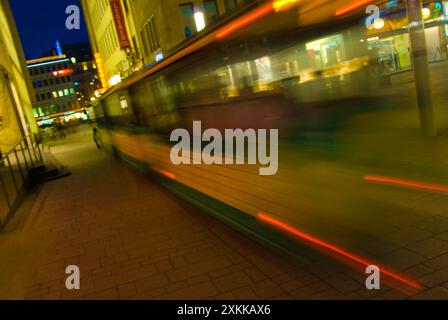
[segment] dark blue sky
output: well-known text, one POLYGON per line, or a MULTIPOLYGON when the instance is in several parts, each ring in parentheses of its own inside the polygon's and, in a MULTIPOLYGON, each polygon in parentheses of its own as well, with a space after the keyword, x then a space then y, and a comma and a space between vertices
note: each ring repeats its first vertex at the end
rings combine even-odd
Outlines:
POLYGON ((27 59, 33 59, 41 57, 42 53, 52 48, 58 39, 63 44, 70 44, 89 40, 84 22, 84 18, 81 11, 81 30, 68 30, 65 26, 66 19, 68 16, 65 12, 68 5, 77 5, 81 8, 78 0, 9 0, 17 26, 25 53, 27 59))

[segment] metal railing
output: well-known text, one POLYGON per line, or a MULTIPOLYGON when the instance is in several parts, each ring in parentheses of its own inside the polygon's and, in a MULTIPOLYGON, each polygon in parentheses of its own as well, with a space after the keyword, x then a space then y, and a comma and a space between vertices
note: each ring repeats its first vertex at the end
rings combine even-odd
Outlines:
POLYGON ((31 186, 31 171, 43 163, 42 153, 39 144, 39 140, 35 134, 30 134, 22 139, 5 154, 0 154, 0 231, 18 208, 31 186))

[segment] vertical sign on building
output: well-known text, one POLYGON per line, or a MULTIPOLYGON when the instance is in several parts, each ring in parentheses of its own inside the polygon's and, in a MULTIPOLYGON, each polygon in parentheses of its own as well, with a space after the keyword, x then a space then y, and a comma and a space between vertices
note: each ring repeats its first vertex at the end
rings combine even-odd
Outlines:
POLYGON ((95 60, 97 67, 97 69, 100 80, 103 90, 104 92, 108 87, 108 83, 106 79, 106 75, 103 60, 101 55, 98 51, 97 53, 94 53, 95 60))
POLYGON ((124 13, 121 4, 120 0, 110 0, 110 5, 112 12, 113 18, 121 49, 130 49, 131 47, 130 41, 128 35, 125 20, 124 13))

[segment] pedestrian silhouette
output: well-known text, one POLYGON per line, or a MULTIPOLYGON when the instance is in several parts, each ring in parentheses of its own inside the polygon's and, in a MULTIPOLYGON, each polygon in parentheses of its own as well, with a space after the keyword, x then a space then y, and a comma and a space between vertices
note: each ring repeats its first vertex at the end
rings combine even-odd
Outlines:
POLYGON ((94 128, 93 129, 93 138, 96 145, 98 149, 101 149, 100 139, 98 131, 96 127, 94 128))
POLYGON ((192 36, 192 32, 190 28, 187 26, 186 28, 185 26, 184 33, 186 38, 190 38, 188 37, 192 36))

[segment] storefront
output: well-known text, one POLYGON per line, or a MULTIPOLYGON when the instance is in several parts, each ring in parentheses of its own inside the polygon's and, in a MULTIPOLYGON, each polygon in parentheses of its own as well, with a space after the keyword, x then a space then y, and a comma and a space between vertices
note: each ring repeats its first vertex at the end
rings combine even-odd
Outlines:
MULTIPOLYGON (((382 7, 381 23, 377 23, 373 29, 367 31, 366 38, 362 40, 367 42, 368 50, 375 52, 380 62, 384 67, 387 72, 393 72, 400 71, 412 68, 411 48, 408 30, 408 22, 405 7, 403 1, 391 1, 382 7)), ((425 23, 425 32, 428 61, 433 62, 442 61, 447 59, 447 39, 448 31, 447 27, 448 19, 448 1, 434 1, 430 2, 424 2, 422 13, 425 23)))
POLYGON ((310 66, 314 69, 322 69, 329 66, 339 63, 343 60, 344 52, 344 43, 342 35, 337 34, 331 36, 320 39, 307 43, 306 46, 307 54, 309 58, 310 66))

